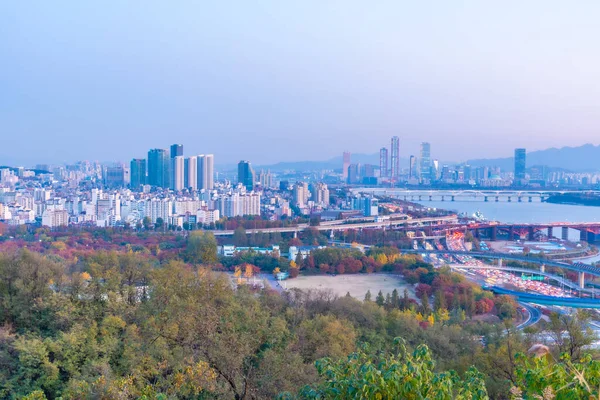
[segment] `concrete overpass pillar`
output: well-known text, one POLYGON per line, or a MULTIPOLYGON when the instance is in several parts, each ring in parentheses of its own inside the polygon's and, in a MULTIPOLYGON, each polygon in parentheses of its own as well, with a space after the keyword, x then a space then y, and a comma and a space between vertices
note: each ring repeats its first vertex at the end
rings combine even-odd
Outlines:
POLYGON ((528 201, 529 202, 531 203, 532 201, 532 196, 529 196, 528 201))
POLYGON ((455 196, 453 196, 455 195, 451 196, 451 201, 454 202, 455 200, 455 196))
POLYGON ((419 201, 423 200, 421 199, 421 195, 419 195, 418 198, 419 201))
POLYGON ((298 230, 294 231, 293 237, 296 238, 298 237, 298 231, 296 231, 298 230))
POLYGON ((474 234, 475 238, 479 239, 480 237, 480 231, 477 227, 474 231, 474 234))
POLYGON ((520 196, 518 196, 518 202, 522 202, 522 197, 520 196))
POLYGON ((490 228, 490 240, 495 241, 496 239, 497 234, 497 230, 495 226, 494 226, 490 228))
POLYGON ((553 227, 548 227, 548 235, 547 233, 548 238, 552 238, 553 236, 553 227))
POLYGON ((442 195, 441 197, 441 201, 445 201, 445 196, 442 195))
POLYGON ((580 241, 587 241, 588 237, 587 239, 587 231, 582 229, 583 230, 579 230, 580 234, 580 241))
POLYGON ((432 201, 432 197, 431 194, 429 197, 429 201, 432 201))
POLYGON ((540 271, 541 273, 545 273, 545 266, 546 265, 542 264, 540 266, 540 271))
POLYGON ((498 258, 497 261, 497 265, 498 267, 502 267, 503 266, 503 262, 502 258, 498 258))
POLYGON ((510 226, 509 229, 509 241, 514 241, 514 226, 510 226))
POLYGON ((579 272, 578 275, 578 283, 581 289, 585 288, 585 273, 583 272, 579 272))
POLYGON ((495 202, 499 202, 499 196, 495 196, 495 202))
POLYGON ((484 202, 488 202, 488 196, 484 196, 484 202))
POLYGON ((567 227, 562 227, 562 236, 561 234, 562 240, 566 240, 565 241, 569 239, 568 235, 569 231, 569 228, 567 227))
POLYGON ((534 238, 535 231, 533 227, 529 227, 528 230, 528 240, 533 242, 534 238))

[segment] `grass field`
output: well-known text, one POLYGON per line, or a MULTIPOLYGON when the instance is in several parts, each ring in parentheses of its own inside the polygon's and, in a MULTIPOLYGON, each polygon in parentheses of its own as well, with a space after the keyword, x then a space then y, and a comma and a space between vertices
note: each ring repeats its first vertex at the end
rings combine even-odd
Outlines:
POLYGON ((342 275, 332 276, 328 275, 302 276, 293 279, 289 279, 284 282, 288 289, 292 288, 307 289, 317 289, 330 290, 334 293, 340 296, 344 296, 348 291, 352 297, 362 300, 369 289, 374 299, 380 289, 384 295, 391 293, 394 289, 398 290, 400 296, 403 295, 404 288, 408 288, 409 296, 414 297, 413 285, 407 284, 399 275, 385 274, 357 274, 355 275, 342 275))

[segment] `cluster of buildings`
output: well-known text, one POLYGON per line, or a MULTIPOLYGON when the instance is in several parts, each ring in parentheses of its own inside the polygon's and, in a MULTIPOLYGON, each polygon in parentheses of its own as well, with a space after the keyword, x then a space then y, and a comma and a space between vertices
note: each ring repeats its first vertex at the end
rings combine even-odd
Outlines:
POLYGON ((342 171, 341 179, 344 183, 356 185, 444 185, 453 184, 486 187, 498 187, 525 186, 542 187, 548 184, 563 185, 593 185, 600 182, 600 175, 593 173, 572 173, 561 171, 549 171, 543 166, 533 166, 527 167, 527 159, 526 148, 517 148, 514 152, 514 169, 507 171, 495 166, 474 166, 467 163, 455 165, 440 164, 439 160, 431 158, 431 145, 427 142, 421 142, 419 156, 411 155, 404 161, 409 165, 401 166, 399 137, 393 136, 390 147, 382 147, 379 152, 379 165, 352 163, 352 155, 348 152, 343 152, 342 171))
POLYGON ((231 217, 261 215, 261 193, 247 192, 243 186, 235 186, 220 186, 214 190, 193 193, 161 192, 137 192, 127 188, 105 190, 96 188, 89 190, 66 191, 62 189, 31 188, 20 188, 13 190, 5 187, 0 189, 0 220, 11 225, 17 225, 39 223, 43 226, 54 228, 72 224, 103 227, 122 225, 142 225, 148 222, 167 226, 184 227, 184 223, 193 226, 209 226, 216 223, 222 217, 231 217))
POLYGON ((176 191, 212 190, 214 186, 214 156, 210 154, 203 154, 184 157, 182 144, 174 144, 168 149, 149 149, 147 159, 132 159, 128 173, 123 165, 112 167, 106 174, 106 185, 110 187, 117 187, 128 186, 133 189, 139 189, 146 185, 176 191), (130 178, 129 183, 126 179, 127 174, 130 178))
POLYGON ((401 183, 416 184, 422 183, 427 184, 436 180, 436 173, 439 169, 439 161, 431 159, 431 146, 427 141, 420 144, 420 158, 410 155, 408 169, 402 169, 400 155, 400 140, 398 136, 392 136, 390 148, 382 147, 379 152, 379 165, 352 163, 350 152, 343 152, 342 176, 342 180, 349 184, 363 184, 367 185, 388 184, 397 184, 401 183))
POLYGON ((344 188, 346 184, 373 185, 444 185, 461 184, 484 187, 505 187, 518 185, 543 186, 549 181, 567 185, 592 185, 600 183, 600 173, 570 173, 562 171, 548 171, 545 167, 532 166, 527 168, 527 150, 520 148, 514 151, 514 171, 506 172, 497 167, 462 165, 440 165, 438 161, 431 158, 431 145, 425 142, 421 144, 419 157, 410 156, 404 169, 401 164, 399 138, 395 135, 391 140, 391 146, 380 150, 379 165, 353 163, 351 153, 343 153, 342 174, 335 170, 311 171, 284 171, 275 175, 268 171, 255 172, 250 162, 244 159, 237 164, 237 176, 228 175, 225 170, 220 177, 214 171, 214 156, 210 154, 184 156, 183 145, 175 144, 168 149, 150 149, 146 158, 133 158, 128 166, 121 164, 104 164, 84 161, 62 166, 38 165, 31 169, 19 168, 0 168, 0 220, 11 225, 36 224, 54 228, 71 224, 95 226, 143 225, 149 223, 176 227, 195 226, 212 226, 222 219, 249 216, 260 216, 274 220, 300 215, 307 216, 317 214, 326 219, 338 218, 342 215, 377 217, 379 207, 377 199, 369 196, 351 194, 344 188))

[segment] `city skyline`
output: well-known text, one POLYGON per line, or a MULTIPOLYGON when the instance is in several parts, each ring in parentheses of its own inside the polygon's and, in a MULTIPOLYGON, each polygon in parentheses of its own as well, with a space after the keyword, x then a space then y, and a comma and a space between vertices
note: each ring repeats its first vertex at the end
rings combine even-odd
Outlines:
POLYGON ((311 4, 282 4, 266 1, 260 8, 242 3, 237 7, 189 3, 177 9, 165 4, 148 4, 142 9, 133 4, 63 6, 43 3, 34 8, 18 3, 2 4, 0 46, 3 56, 3 99, 0 114, 0 128, 11 142, 0 151, 2 163, 24 165, 36 162, 70 162, 82 159, 127 161, 166 139, 217 154, 221 163, 234 163, 241 159, 261 160, 262 165, 285 160, 322 160, 338 155, 337 143, 349 151, 375 153, 386 139, 397 134, 408 154, 416 154, 420 143, 426 140, 439 149, 439 160, 465 160, 477 151, 485 159, 510 154, 515 147, 538 149, 597 142, 599 86, 596 77, 600 59, 588 49, 595 48, 594 39, 600 32, 595 20, 600 5, 589 2, 573 8, 559 2, 533 2, 495 5, 470 2, 462 5, 438 3, 433 14, 427 5, 388 3, 376 8, 356 2, 345 2, 343 7, 319 4, 317 14, 311 4))

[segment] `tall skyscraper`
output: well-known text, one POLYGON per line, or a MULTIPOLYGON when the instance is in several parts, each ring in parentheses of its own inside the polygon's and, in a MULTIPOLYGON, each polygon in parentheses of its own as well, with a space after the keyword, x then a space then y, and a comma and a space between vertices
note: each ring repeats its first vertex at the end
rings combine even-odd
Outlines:
POLYGON ((161 149, 151 149, 148 154, 148 184, 159 187, 165 188, 169 188, 170 184, 170 160, 168 156, 167 150, 161 149))
POLYGON ((243 161, 243 160, 238 163, 238 183, 240 183, 246 187, 246 190, 251 191, 254 187, 254 172, 249 161, 243 161))
POLYGON ((471 166, 467 164, 468 165, 464 165, 463 170, 463 180, 466 182, 470 181, 472 178, 472 171, 471 166))
POLYGON ((399 139, 397 136, 393 136, 391 140, 391 167, 390 165, 391 171, 391 178, 395 180, 399 178, 400 174, 399 151, 399 139))
POLYGON ((430 152, 430 144, 427 142, 422 142, 420 148, 419 177, 422 181, 426 179, 428 180, 432 179, 431 173, 432 171, 432 166, 430 152))
POLYGON ((348 175, 348 167, 350 166, 351 160, 351 153, 349 152, 344 152, 343 155, 342 175, 344 181, 347 181, 348 175))
POLYGON ((171 159, 171 168, 172 174, 171 185, 171 189, 176 191, 180 191, 184 189, 184 156, 176 156, 171 159))
POLYGON ((350 164, 350 165, 348 169, 348 174, 347 183, 351 184, 355 184, 360 183, 360 178, 361 180, 360 173, 360 164, 350 164))
POLYGON ((103 173, 104 183, 107 187, 116 188, 124 186, 125 177, 125 173, 124 166, 121 164, 117 165, 109 166, 103 168, 103 173))
POLYGON ((130 175, 131 173, 130 188, 138 190, 141 186, 146 184, 146 159, 133 159, 130 164, 130 175))
POLYGON ((416 177, 417 173, 416 169, 417 167, 417 163, 416 165, 417 160, 415 156, 413 155, 410 156, 409 165, 409 179, 417 178, 416 177))
POLYGON ((388 152, 387 148, 383 147, 380 150, 380 176, 383 177, 387 177, 388 175, 388 152))
POLYGON ((205 189, 210 190, 214 189, 214 155, 212 154, 206 154, 205 157, 206 181, 206 185, 205 189))
POLYGON ((205 155, 199 155, 198 158, 197 178, 198 184, 198 189, 212 190, 214 187, 214 154, 207 154, 205 155))
POLYGON ((178 156, 183 156, 183 145, 179 144, 172 144, 170 148, 170 158, 174 158, 178 156))
POLYGON ((514 160, 515 164, 514 171, 515 180, 525 179, 526 161, 526 149, 522 148, 516 148, 514 154, 514 160))
POLYGON ((185 172, 184 177, 184 187, 194 191, 198 188, 198 156, 192 156, 185 159, 184 172, 185 172))

